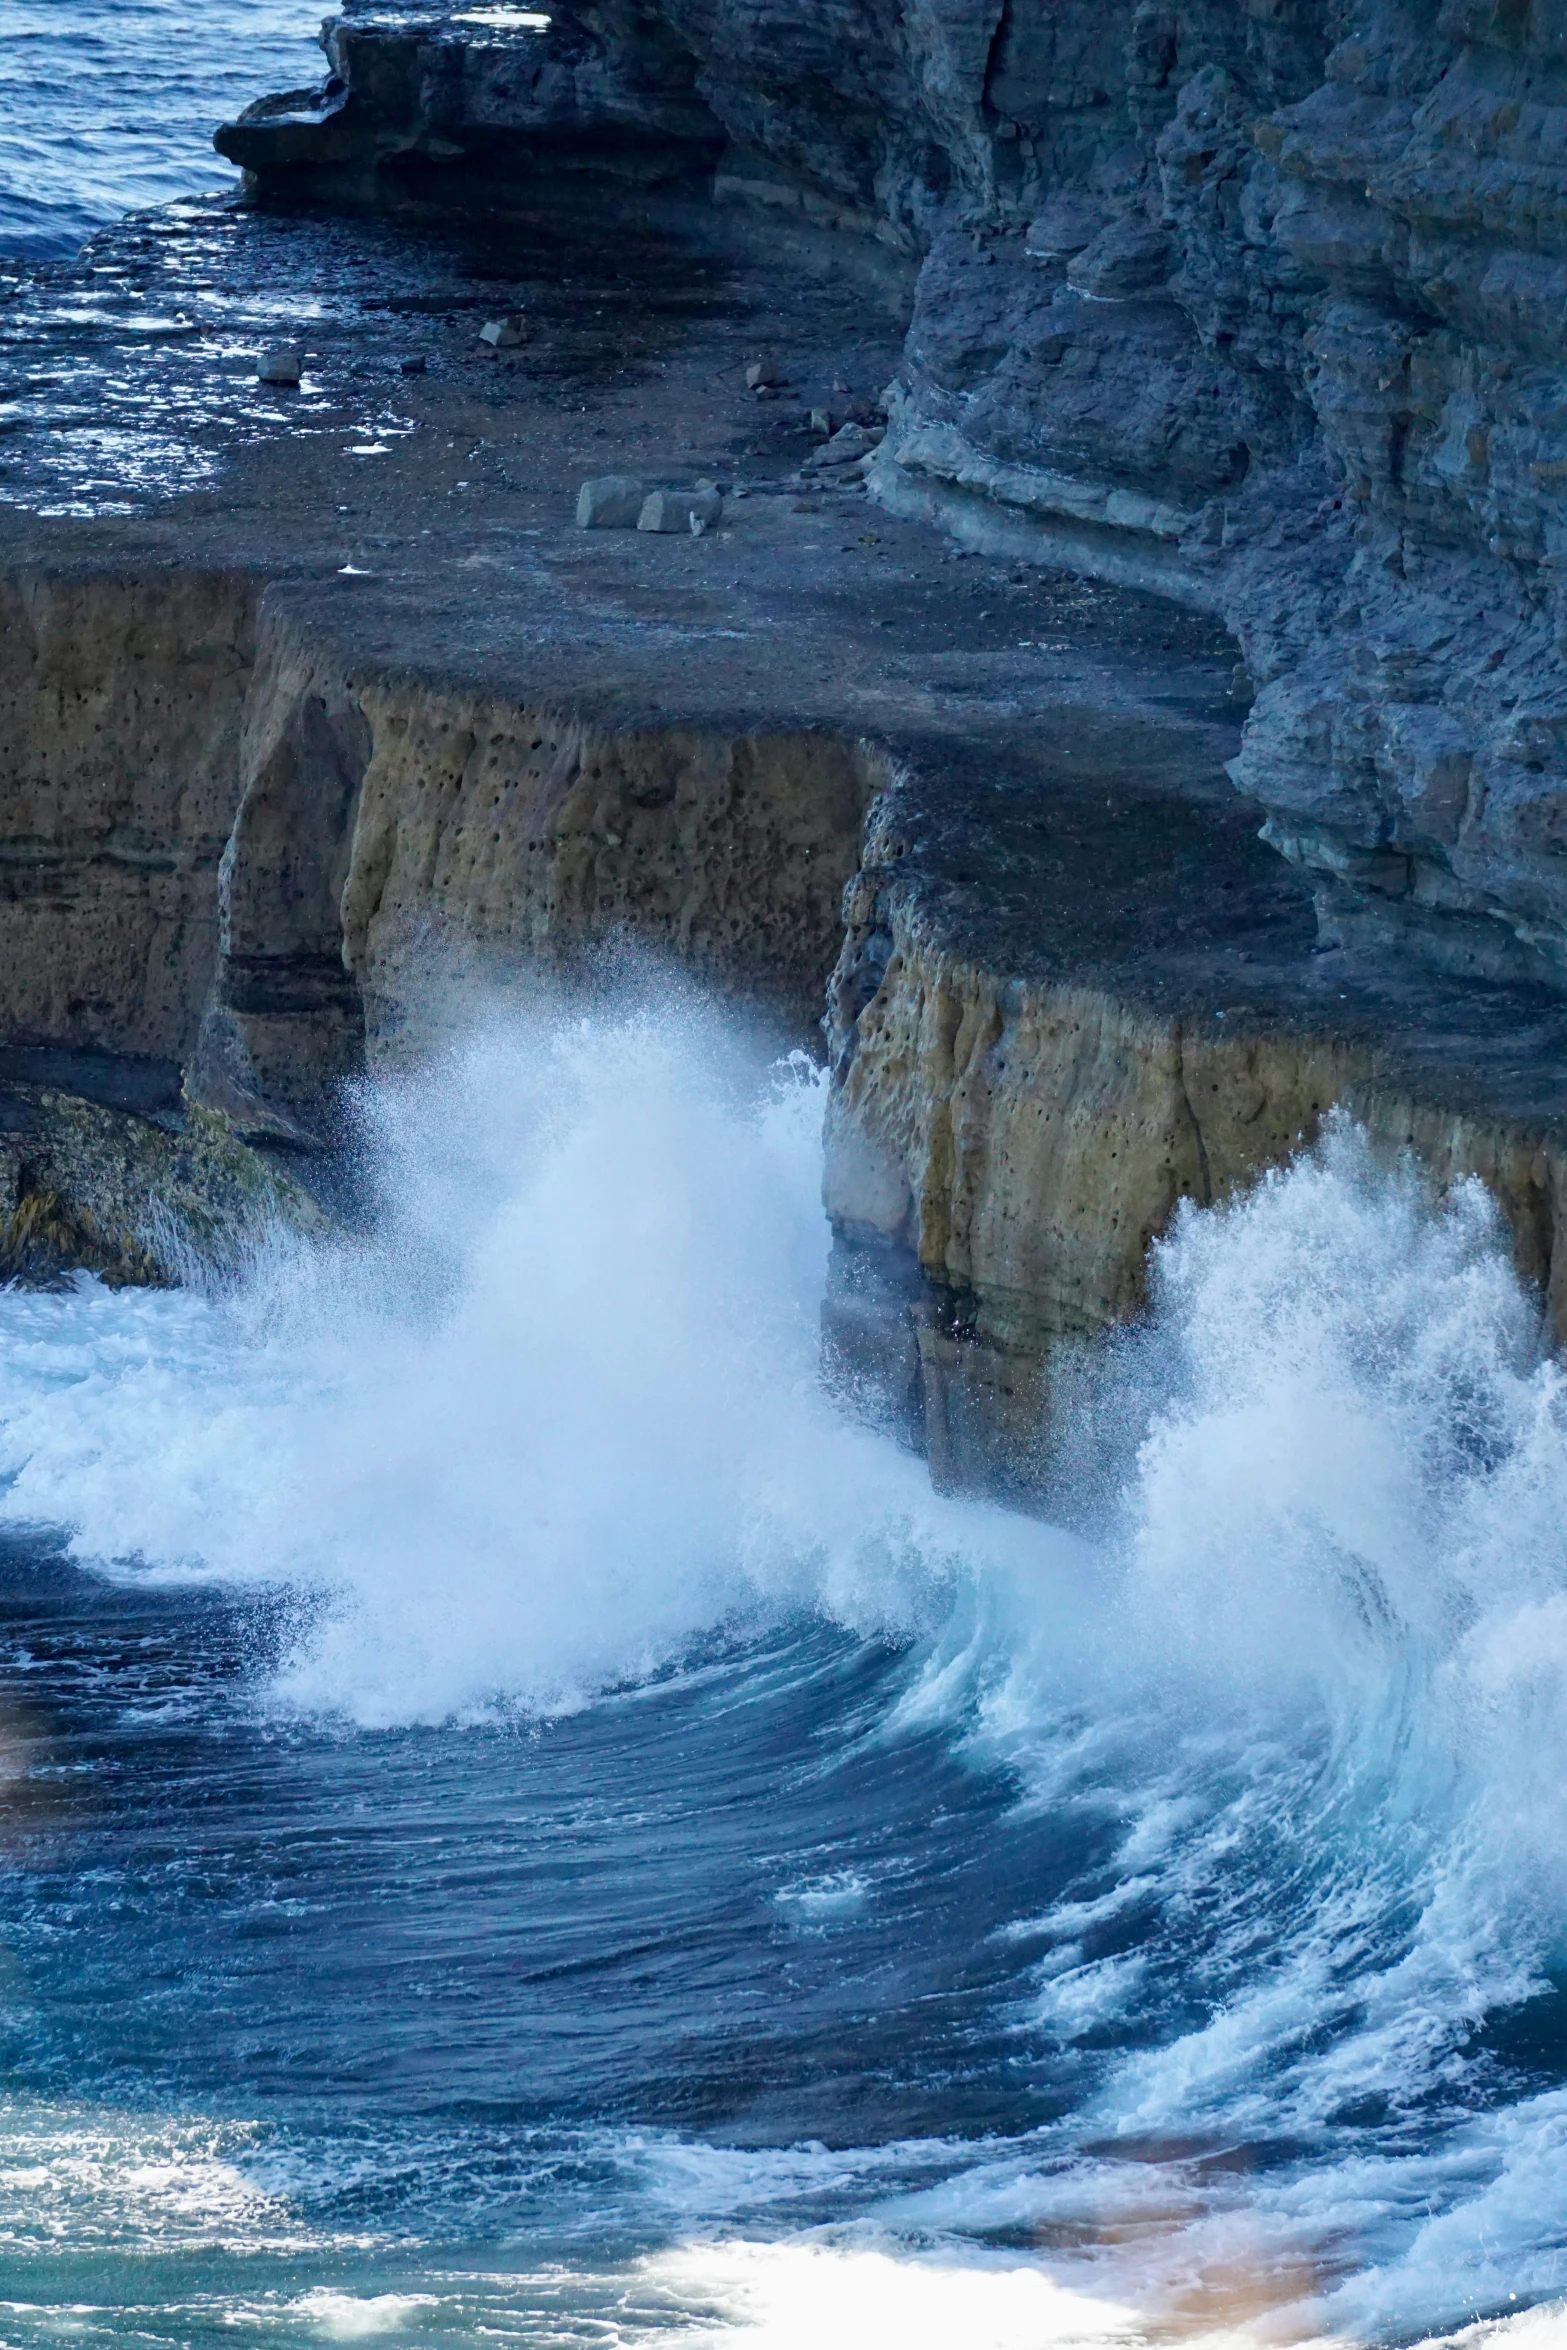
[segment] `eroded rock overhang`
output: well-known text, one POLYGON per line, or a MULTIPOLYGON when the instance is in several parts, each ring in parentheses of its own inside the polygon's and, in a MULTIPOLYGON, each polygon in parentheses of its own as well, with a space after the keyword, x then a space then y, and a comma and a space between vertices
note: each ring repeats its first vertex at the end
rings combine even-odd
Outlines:
POLYGON ((873 747, 824 728, 606 724, 547 688, 536 695, 384 669, 285 591, 243 574, 149 571, 143 574, 30 571, 0 579, 0 708, 7 746, 0 853, 5 1033, 37 1050, 105 1056, 167 1074, 149 1085, 224 1115, 243 1136, 316 1150, 331 1148, 343 1081, 426 1051, 491 987, 606 981, 616 952, 691 979, 780 1043, 814 1043, 841 934, 841 905, 884 765, 873 747))

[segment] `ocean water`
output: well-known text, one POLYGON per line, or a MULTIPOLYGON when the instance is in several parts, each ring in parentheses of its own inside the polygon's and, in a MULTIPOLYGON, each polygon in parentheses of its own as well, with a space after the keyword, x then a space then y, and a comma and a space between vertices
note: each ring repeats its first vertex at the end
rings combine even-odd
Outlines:
POLYGON ((315 39, 326 11, 321 0, 0 0, 0 258, 59 258, 74 252, 92 232, 133 210, 237 183, 237 176, 210 146, 215 127, 265 91, 310 85, 326 70, 315 39))
POLYGON ((933 1495, 921 1466, 818 1380, 820 1075, 804 1061, 760 1070, 717 1018, 687 1005, 561 1018, 494 1012, 429 1073, 367 1090, 358 1107, 373 1224, 352 1243, 272 1243, 226 1288, 1 1295, 0 2340, 757 2345, 759 2350, 1461 2340, 1539 2350, 1567 2334, 1567 1391, 1478 1188, 1438 1204, 1347 1129, 1227 1213, 1189 1214, 1157 1253, 1154 1313, 1084 1380, 1058 1524, 933 1495))

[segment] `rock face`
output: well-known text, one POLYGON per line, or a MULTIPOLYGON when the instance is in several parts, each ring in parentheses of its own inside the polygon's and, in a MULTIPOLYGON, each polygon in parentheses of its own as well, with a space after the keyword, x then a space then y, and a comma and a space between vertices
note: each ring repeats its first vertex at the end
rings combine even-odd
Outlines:
POLYGON ((825 1318, 830 1357, 863 1402, 925 1449, 938 1480, 1031 1498, 1049 1488, 1052 1399, 1077 1346, 1143 1310, 1149 1248, 1182 1200, 1220 1203, 1315 1142, 1334 1106, 1356 1119, 1386 1157, 1413 1152, 1438 1186, 1476 1174, 1490 1187, 1511 1230, 1518 1271, 1541 1291, 1558 1335, 1567 1335, 1567 1136, 1558 1120, 1522 1115, 1472 1076, 1460 1099, 1362 1039, 1244 1009, 1228 1024, 1191 1006, 1161 1007, 1140 990, 1026 973, 967 948, 929 875, 907 869, 912 827, 905 793, 886 796, 870 825, 865 863, 848 896, 845 940, 831 994, 835 1076, 827 1120, 826 1201, 839 1238, 825 1318))
POLYGON ((869 466, 875 495, 971 540, 1167 591, 1225 617, 1257 692, 1235 775, 1266 810, 1271 843, 1313 876, 1327 940, 1388 939, 1439 968, 1567 985, 1567 690, 1559 568, 1567 541, 1567 49, 1555 0, 1268 0, 1066 0, 1046 11, 1011 0, 798 0, 786 10, 733 0, 557 8, 547 25, 478 28, 474 12, 351 6, 326 36, 333 73, 321 93, 266 103, 219 139, 258 181, 380 202, 488 201, 562 163, 588 178, 695 188, 905 259, 919 272, 888 438, 869 466))
POLYGON ((79 1056, 35 1048, 0 1048, 0 1282, 52 1283, 81 1268, 113 1286, 165 1285, 226 1271, 278 1228, 314 1235, 328 1230, 328 1219, 291 1172, 246 1146, 226 1119, 176 1095, 163 1072, 98 1056, 79 1056))
POLYGON ((442 967, 463 981, 582 974, 617 950, 652 956, 711 985, 792 1037, 811 1037, 840 934, 839 901, 857 860, 863 814, 881 776, 875 757, 825 734, 601 728, 568 709, 354 670, 338 647, 281 618, 265 619, 242 745, 242 792, 222 870, 217 968, 195 1059, 194 1090, 249 1128, 301 1139, 321 1130, 339 1080, 439 1033, 442 967))
POLYGON ((267 605, 256 582, 153 572, 143 578, 26 576, 8 582, 10 670, 5 1024, 10 1037, 69 1051, 108 1051, 188 1072, 192 1098, 257 1137, 310 1146, 328 1135, 339 1081, 439 1026, 438 969, 474 979, 579 974, 614 951, 652 956, 714 986, 791 1040, 814 1039, 866 808, 884 774, 874 753, 823 731, 604 726, 549 700, 527 702, 364 667, 331 636, 267 605))
POLYGON ((497 8, 487 24, 482 11, 416 5, 406 9, 356 8, 328 22, 324 39, 331 69, 323 87, 264 98, 217 135, 220 150, 240 166, 269 178, 285 173, 304 193, 338 202, 419 201, 442 179, 483 177, 494 197, 565 172, 645 185, 684 176, 715 160, 725 145, 723 129, 697 91, 697 63, 677 32, 652 14, 622 4, 581 15, 557 10, 528 22, 528 12, 497 8))
POLYGON ((240 724, 254 656, 256 584, 228 574, 29 570, 0 577, 0 958, 5 970, 5 1023, 8 1037, 181 1061, 189 1051, 215 964, 219 861, 238 806, 240 724))
MULTIPOLYGON (((938 1477, 1031 1498, 1050 1469, 1041 1441, 1064 1352, 1140 1309, 1147 1248, 1182 1198, 1219 1201, 1307 1143, 1340 1102, 1389 1150, 1413 1147, 1438 1179, 1482 1175, 1511 1225, 1517 1262, 1567 1328, 1567 1123, 1559 1103, 1567 1008, 1543 991, 1356 971, 1342 950, 1317 953, 1299 880, 1264 848, 1220 769, 1235 723, 1201 694, 1223 662, 1203 623, 1141 708, 1043 707, 1007 751, 1005 698, 901 758, 846 726, 611 719, 584 696, 483 685, 369 652, 375 634, 309 590, 150 566, 144 574, 12 574, 14 867, 49 884, 15 892, 0 1082, 0 1280, 84 1264, 114 1280, 166 1279, 229 1250, 269 1217, 309 1228, 315 1211, 276 1156, 329 1142, 342 1078, 419 1052, 490 977, 591 983, 607 954, 675 965, 790 1038, 810 1039, 826 992, 833 1066, 826 1199, 839 1237, 827 1332, 838 1368, 928 1452, 938 1477)), ((1105 647, 1129 643, 1133 600, 1105 597, 1105 647)))

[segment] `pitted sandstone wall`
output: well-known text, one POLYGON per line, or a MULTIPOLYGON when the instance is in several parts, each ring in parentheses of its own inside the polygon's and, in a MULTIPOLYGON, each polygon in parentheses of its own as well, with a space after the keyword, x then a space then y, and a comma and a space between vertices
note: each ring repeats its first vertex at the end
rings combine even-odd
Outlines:
POLYGON ((4 1037, 182 1061, 191 1050, 215 963, 219 861, 239 804, 239 736, 254 656, 257 584, 240 576, 159 570, 138 573, 32 572, 0 578, 0 967, 4 973, 4 1037))
POLYGON ((152 570, 144 575, 30 575, 0 582, 0 739, 5 746, 0 843, 0 1038, 155 1058, 185 1067, 195 1098, 232 1115, 244 1130, 305 1142, 325 1132, 336 1083, 375 1058, 408 1048, 439 1019, 437 973, 483 982, 526 972, 566 978, 619 945, 673 964, 796 1039, 814 1038, 867 806, 882 776, 876 755, 825 731, 617 727, 568 709, 365 668, 240 579, 152 570))
POLYGON ((342 650, 282 616, 268 615, 245 718, 240 802, 223 862, 218 965, 195 1066, 198 1093, 242 1121, 304 1134, 318 1129, 334 1083, 360 1066, 416 1049, 440 1029, 448 980, 462 990, 516 976, 579 977, 619 947, 676 967, 797 1040, 812 1041, 840 936, 842 892, 857 863, 864 812, 882 776, 875 754, 822 731, 715 732, 692 728, 614 727, 562 706, 358 669, 342 650))

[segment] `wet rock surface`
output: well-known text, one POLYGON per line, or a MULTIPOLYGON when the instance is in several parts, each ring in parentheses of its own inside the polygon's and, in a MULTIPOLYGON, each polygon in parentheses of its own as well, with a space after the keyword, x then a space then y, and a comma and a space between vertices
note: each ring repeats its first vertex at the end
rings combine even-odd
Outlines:
POLYGON ((223 1116, 192 1103, 182 1091, 178 1067, 144 1058, 57 1048, 0 1047, 0 1281, 50 1287, 84 1269, 111 1286, 156 1286, 223 1277, 280 1230, 320 1236, 331 1221, 293 1165, 250 1148, 223 1116))

